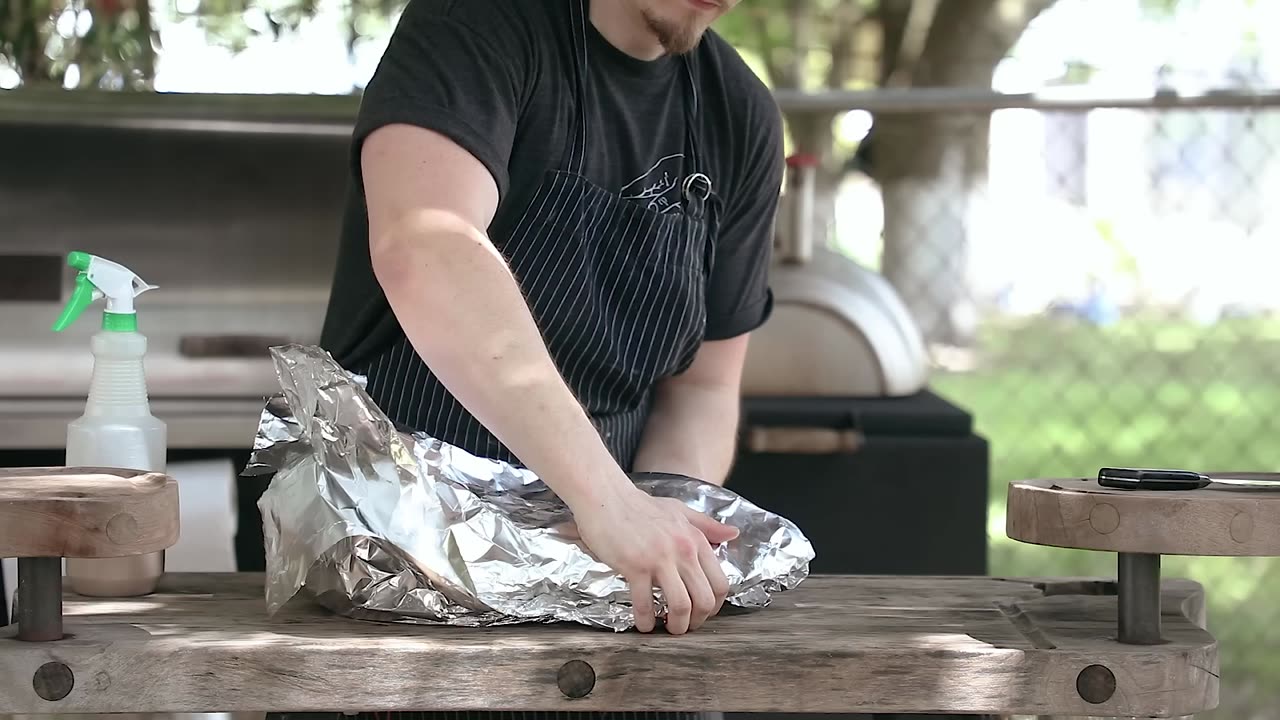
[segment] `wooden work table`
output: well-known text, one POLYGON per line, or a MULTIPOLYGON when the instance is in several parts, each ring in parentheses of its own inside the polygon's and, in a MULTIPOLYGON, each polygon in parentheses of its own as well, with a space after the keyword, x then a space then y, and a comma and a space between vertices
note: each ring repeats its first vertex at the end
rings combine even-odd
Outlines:
POLYGON ((1116 610, 1113 582, 916 577, 813 577, 763 611, 722 615, 687 637, 606 632, 574 626, 527 626, 481 629, 376 624, 337 617, 299 598, 274 619, 265 617, 261 574, 180 574, 167 577, 156 595, 123 601, 65 597, 65 639, 52 643, 19 642, 12 627, 0 630, 0 713, 64 713, 470 709, 507 710, 712 710, 754 712, 926 712, 1157 717, 1188 715, 1217 706, 1217 643, 1203 628, 1203 594, 1196 583, 1168 580, 1162 585, 1165 643, 1149 647, 1115 642, 1116 610))

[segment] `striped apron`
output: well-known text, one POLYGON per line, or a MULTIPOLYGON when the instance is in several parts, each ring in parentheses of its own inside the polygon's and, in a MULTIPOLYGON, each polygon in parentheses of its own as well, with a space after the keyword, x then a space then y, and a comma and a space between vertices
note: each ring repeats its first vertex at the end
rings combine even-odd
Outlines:
MULTIPOLYGON (((720 203, 700 162, 696 121, 698 99, 689 58, 685 60, 685 176, 679 205, 660 212, 592 183, 583 176, 589 124, 586 0, 573 3, 576 109, 559 168, 549 171, 508 238, 493 238, 520 285, 550 353, 565 380, 588 413, 617 462, 629 472, 650 410, 654 381, 688 368, 702 341, 706 322, 705 292, 720 203)), ((366 375, 369 395, 392 420, 483 457, 521 464, 516 458, 457 401, 418 356, 400 329, 384 349, 351 370, 366 375)))

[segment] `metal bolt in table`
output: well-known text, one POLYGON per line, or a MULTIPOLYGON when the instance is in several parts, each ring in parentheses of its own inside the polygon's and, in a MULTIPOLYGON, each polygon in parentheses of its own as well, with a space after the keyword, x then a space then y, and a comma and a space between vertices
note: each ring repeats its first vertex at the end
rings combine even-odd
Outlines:
POLYGON ((1163 643, 1161 617, 1161 556, 1166 555, 1216 556, 1280 556, 1280 474, 1248 473, 1222 473, 1219 477, 1278 483, 1274 490, 1216 483, 1200 489, 1172 491, 1111 489, 1087 479, 1050 479, 1015 482, 1009 486, 1006 532, 1011 539, 1047 546, 1116 552, 1117 556, 1117 641, 1128 644, 1151 645, 1163 643))
POLYGON ((0 557, 18 558, 18 587, 14 613, 18 627, 17 639, 30 642, 52 642, 64 639, 62 561, 64 557, 92 559, 126 557, 160 551, 172 546, 178 539, 178 494, 176 481, 167 475, 123 469, 57 467, 0 469, 0 557))

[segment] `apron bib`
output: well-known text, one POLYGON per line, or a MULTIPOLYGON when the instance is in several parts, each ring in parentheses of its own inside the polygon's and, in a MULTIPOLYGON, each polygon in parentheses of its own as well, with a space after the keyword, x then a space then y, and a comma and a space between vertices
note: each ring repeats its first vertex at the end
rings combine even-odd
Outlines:
MULTIPOLYGON (((559 167, 547 172, 519 222, 499 248, 520 285, 550 353, 563 378, 585 408, 617 462, 629 471, 650 411, 654 381, 687 369, 702 342, 706 320, 705 293, 720 205, 698 154, 696 87, 689 58, 684 59, 685 101, 685 173, 681 208, 660 212, 596 185, 584 177, 588 123, 587 0, 573 3, 574 66, 577 108, 559 167)), ((458 402, 420 359, 401 330, 388 347, 358 370, 368 377, 367 392, 392 420, 483 457, 514 463, 520 462, 458 402)))

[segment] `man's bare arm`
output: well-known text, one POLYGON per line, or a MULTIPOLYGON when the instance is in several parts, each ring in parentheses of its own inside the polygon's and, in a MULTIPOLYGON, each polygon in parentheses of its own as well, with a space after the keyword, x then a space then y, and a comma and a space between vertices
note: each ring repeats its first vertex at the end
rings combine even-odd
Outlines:
POLYGON ((590 495, 626 481, 588 417, 557 371, 513 275, 483 231, 492 219, 499 198, 495 181, 482 164, 453 142, 431 131, 409 126, 388 126, 372 133, 363 146, 362 162, 368 209, 371 261, 378 280, 414 348, 461 404, 531 468, 536 468, 571 505, 589 501, 590 495))
POLYGON ((495 181, 480 161, 442 135, 413 126, 389 125, 371 133, 363 145, 361 160, 369 219, 370 251, 374 272, 412 346, 458 401, 565 501, 573 512, 582 538, 599 559, 626 576, 631 586, 637 625, 642 631, 654 628, 652 587, 662 587, 669 608, 668 629, 679 634, 699 625, 722 603, 728 585, 707 543, 730 540, 736 533, 675 501, 650 497, 636 489, 612 457, 589 418, 557 370, 512 273, 483 230, 491 223, 499 199, 495 181))
POLYGON ((664 380, 657 390, 654 407, 647 424, 635 464, 635 470, 679 473, 718 484, 724 483, 731 468, 735 452, 739 419, 741 378, 749 337, 743 335, 732 339, 704 343, 690 368, 682 374, 664 380))

